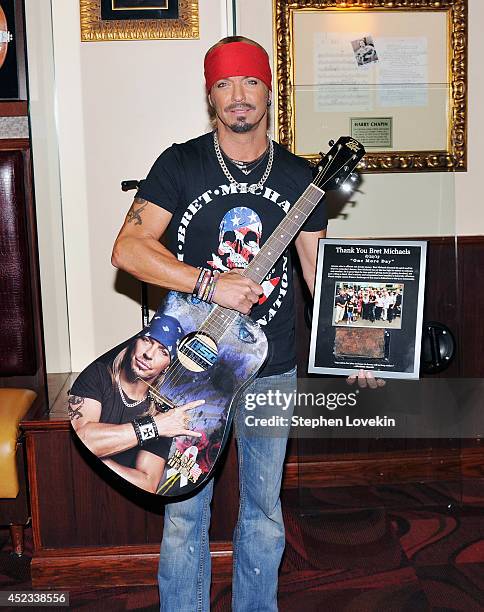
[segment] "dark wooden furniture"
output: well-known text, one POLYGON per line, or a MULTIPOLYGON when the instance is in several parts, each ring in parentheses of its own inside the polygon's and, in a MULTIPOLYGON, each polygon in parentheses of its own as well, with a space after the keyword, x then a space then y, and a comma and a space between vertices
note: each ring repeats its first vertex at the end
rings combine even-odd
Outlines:
MULTIPOLYGON (((94 586, 154 584, 163 524, 163 507, 158 498, 138 491, 118 479, 87 451, 72 433, 66 411, 52 412, 49 418, 23 422, 22 426, 26 434, 31 498, 34 551, 31 568, 33 588, 45 588, 94 586)), ((235 449, 231 446, 219 477, 214 498, 211 543, 215 575, 220 579, 231 574, 231 536, 238 509, 238 488, 235 449)))
POLYGON ((9 525, 13 550, 18 555, 23 554, 23 529, 29 518, 29 510, 26 481, 26 472, 24 462, 24 448, 20 438, 19 421, 27 414, 36 398, 35 392, 25 389, 0 388, 0 519, 3 524, 9 525))
MULTIPOLYGON (((46 388, 42 332, 42 321, 36 234, 35 212, 32 193, 30 145, 28 140, 0 140, 0 276, 1 280, 0 301, 0 389, 20 388, 33 390, 38 394, 29 411, 29 419, 46 412, 46 388)), ((24 462, 24 449, 21 438, 11 444, 17 443, 17 468, 20 485, 20 491, 16 497, 0 499, 0 526, 10 526, 15 551, 21 555, 23 548, 23 526, 29 521, 28 495, 24 462)))

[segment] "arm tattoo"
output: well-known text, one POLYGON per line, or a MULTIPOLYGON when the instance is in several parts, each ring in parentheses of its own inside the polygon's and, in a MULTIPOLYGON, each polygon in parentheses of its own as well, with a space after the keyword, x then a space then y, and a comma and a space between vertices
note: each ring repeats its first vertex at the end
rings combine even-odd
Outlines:
POLYGON ((83 406, 84 402, 84 398, 72 395, 70 395, 68 401, 68 417, 72 420, 84 417, 80 411, 83 406))
POLYGON ((135 222, 136 225, 141 225, 142 223, 141 215, 148 203, 147 201, 141 198, 136 197, 134 200, 132 205, 127 214, 127 222, 130 223, 135 222))

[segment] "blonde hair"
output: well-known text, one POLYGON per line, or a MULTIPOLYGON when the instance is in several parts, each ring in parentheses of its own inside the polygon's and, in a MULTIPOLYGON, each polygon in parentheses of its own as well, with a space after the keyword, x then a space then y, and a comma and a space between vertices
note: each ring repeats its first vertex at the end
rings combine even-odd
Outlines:
MULTIPOLYGON (((120 374, 121 370, 125 365, 125 360, 127 360, 129 354, 133 348, 138 338, 135 338, 129 345, 119 352, 113 361, 110 371, 113 386, 115 391, 118 391, 117 385, 121 385, 120 380, 120 374)), ((153 399, 150 400, 148 407, 140 416, 148 416, 146 415, 154 416, 159 412, 153 399)), ((163 378, 164 372, 157 377, 155 385, 163 378)))

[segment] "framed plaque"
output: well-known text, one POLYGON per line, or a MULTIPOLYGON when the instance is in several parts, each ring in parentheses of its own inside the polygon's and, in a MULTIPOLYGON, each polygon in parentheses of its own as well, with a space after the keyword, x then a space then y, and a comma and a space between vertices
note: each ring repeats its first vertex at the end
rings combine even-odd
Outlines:
POLYGON ((360 117, 354 118, 353 116, 350 120, 350 136, 360 142, 365 143, 365 149, 374 149, 391 148, 393 145, 393 117, 360 117))
POLYGON ((369 0, 364 3, 335 0, 282 0, 275 3, 277 86, 276 132, 280 143, 299 155, 313 160, 335 133, 346 133, 350 127, 356 129, 354 135, 369 151, 359 166, 361 171, 466 171, 467 10, 467 0, 421 0, 417 3, 400 0, 369 0))
POLYGON ((173 38, 199 38, 198 0, 80 0, 81 18, 81 41, 133 40, 173 38))
POLYGON ((360 369, 372 370, 377 375, 387 378, 416 379, 419 374, 426 259, 426 243, 421 241, 340 240, 326 239, 319 242, 317 269, 308 371, 311 373, 349 375, 360 369))

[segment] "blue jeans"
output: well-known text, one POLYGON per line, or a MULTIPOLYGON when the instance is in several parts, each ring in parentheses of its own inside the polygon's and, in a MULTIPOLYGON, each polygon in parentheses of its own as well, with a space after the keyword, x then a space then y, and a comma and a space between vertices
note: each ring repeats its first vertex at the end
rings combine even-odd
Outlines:
MULTIPOLYGON (((296 390, 296 369, 283 374, 256 379, 245 391, 241 398, 234 417, 239 463, 240 509, 233 542, 233 558, 232 611, 237 612, 277 612, 278 571, 285 545, 285 534, 279 494, 288 433, 294 403, 288 396, 296 390), (280 405, 259 405, 253 410, 247 410, 249 394, 266 394, 275 390, 288 394, 280 405), (280 415, 288 422, 277 428, 266 426, 254 427, 254 417, 265 418, 280 415)), ((210 588, 211 570, 208 531, 210 520, 210 505, 213 489, 213 478, 198 494, 184 501, 168 504, 165 511, 165 519, 158 574, 161 612, 208 612, 210 608, 210 588)))

